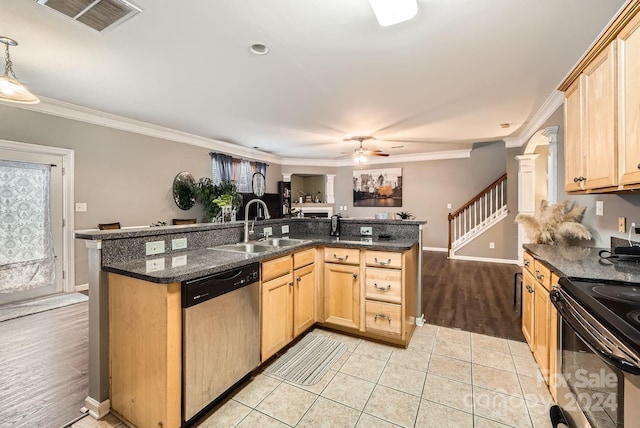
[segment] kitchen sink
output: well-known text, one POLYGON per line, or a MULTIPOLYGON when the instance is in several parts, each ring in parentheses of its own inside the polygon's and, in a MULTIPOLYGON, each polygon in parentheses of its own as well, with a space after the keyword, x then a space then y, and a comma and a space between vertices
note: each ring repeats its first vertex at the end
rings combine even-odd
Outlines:
POLYGON ((266 245, 276 247, 286 247, 298 244, 304 243, 305 240, 289 238, 271 238, 263 241, 259 241, 259 245, 266 245))
POLYGON ((263 253, 271 250, 272 248, 268 245, 260 245, 252 243, 239 243, 235 244, 231 244, 214 247, 208 249, 218 250, 238 252, 245 253, 253 254, 258 253, 263 253))

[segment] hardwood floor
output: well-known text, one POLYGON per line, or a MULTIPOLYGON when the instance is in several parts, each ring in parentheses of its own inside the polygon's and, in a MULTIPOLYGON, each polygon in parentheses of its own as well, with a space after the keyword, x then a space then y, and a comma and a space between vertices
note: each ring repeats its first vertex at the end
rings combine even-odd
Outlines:
POLYGON ((524 341, 521 329, 521 319, 519 313, 513 305, 513 284, 514 274, 522 269, 515 265, 489 263, 447 259, 446 252, 423 252, 423 292, 422 299, 426 323, 519 341, 524 341))
POLYGON ((86 302, 10 320, 0 323, 0 418, 0 427, 60 427, 81 415, 80 411, 88 392, 88 303, 86 302))

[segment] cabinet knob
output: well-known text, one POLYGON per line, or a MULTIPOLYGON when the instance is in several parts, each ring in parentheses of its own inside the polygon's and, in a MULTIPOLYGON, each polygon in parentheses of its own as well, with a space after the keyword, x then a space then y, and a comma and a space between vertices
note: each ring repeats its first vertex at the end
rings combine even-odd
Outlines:
POLYGON ((293 287, 294 286, 294 282, 292 280, 290 283, 289 281, 289 286, 293 287))
POLYGON ((582 176, 578 177, 575 177, 573 181, 575 182, 573 183, 583 182, 581 181, 586 181, 586 178, 582 176))
POLYGON ((353 278, 356 279, 358 278, 358 274, 357 273, 353 273, 353 278))
POLYGON ((640 162, 637 166, 637 169, 640 169, 640 162))
POLYGON ((529 260, 524 260, 524 266, 527 267, 531 264, 530 263, 529 260))
POLYGON ((297 277, 296 280, 298 283, 301 282, 302 278, 301 277, 297 277))

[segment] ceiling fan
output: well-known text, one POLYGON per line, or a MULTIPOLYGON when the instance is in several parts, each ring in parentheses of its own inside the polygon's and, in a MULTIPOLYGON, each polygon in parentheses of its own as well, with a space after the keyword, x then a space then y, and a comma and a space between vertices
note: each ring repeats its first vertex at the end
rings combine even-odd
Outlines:
POLYGON ((374 138, 371 136, 352 136, 354 137, 345 138, 344 141, 359 141, 359 147, 354 151, 353 156, 357 162, 366 162, 366 156, 375 156, 388 157, 390 154, 384 153, 380 150, 370 150, 364 147, 363 146, 363 141, 369 140, 374 138))

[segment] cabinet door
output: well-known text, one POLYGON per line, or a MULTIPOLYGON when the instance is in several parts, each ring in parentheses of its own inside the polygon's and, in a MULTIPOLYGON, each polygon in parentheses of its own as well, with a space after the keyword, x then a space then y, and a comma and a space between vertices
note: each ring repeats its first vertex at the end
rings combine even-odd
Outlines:
POLYGON ((547 384, 549 380, 549 321, 550 304, 549 293, 537 280, 534 284, 535 293, 534 291, 534 345, 533 354, 542 372, 547 384))
POLYGON ((583 152, 582 148, 583 140, 583 105, 582 78, 580 77, 568 88, 565 94, 564 112, 565 114, 565 140, 564 144, 565 168, 565 191, 575 191, 583 189, 583 152))
POLYGON ((531 349, 534 350, 534 345, 533 341, 534 337, 534 293, 535 291, 534 286, 535 280, 531 274, 525 269, 523 269, 522 298, 522 331, 526 341, 531 349))
POLYGON ((586 151, 585 189, 594 189, 617 185, 618 180, 617 167, 616 98, 616 42, 614 41, 602 52, 595 59, 584 71, 584 103, 585 125, 583 139, 586 151))
POLYGON ((293 336, 296 337, 314 324, 316 320, 315 310, 316 306, 316 292, 315 269, 315 265, 311 264, 302 268, 296 269, 294 273, 293 308, 293 336))
POLYGON ((325 322, 347 327, 360 329, 360 288, 359 267, 355 266, 330 263, 324 264, 324 300, 325 322))
POLYGON ((618 37, 618 108, 618 131, 621 175, 620 184, 640 184, 640 15, 636 15, 621 32, 618 37))
POLYGON ((263 283, 261 295, 262 300, 261 331, 261 359, 263 362, 287 344, 292 340, 292 333, 293 313, 292 309, 293 283, 292 274, 291 273, 263 283))

